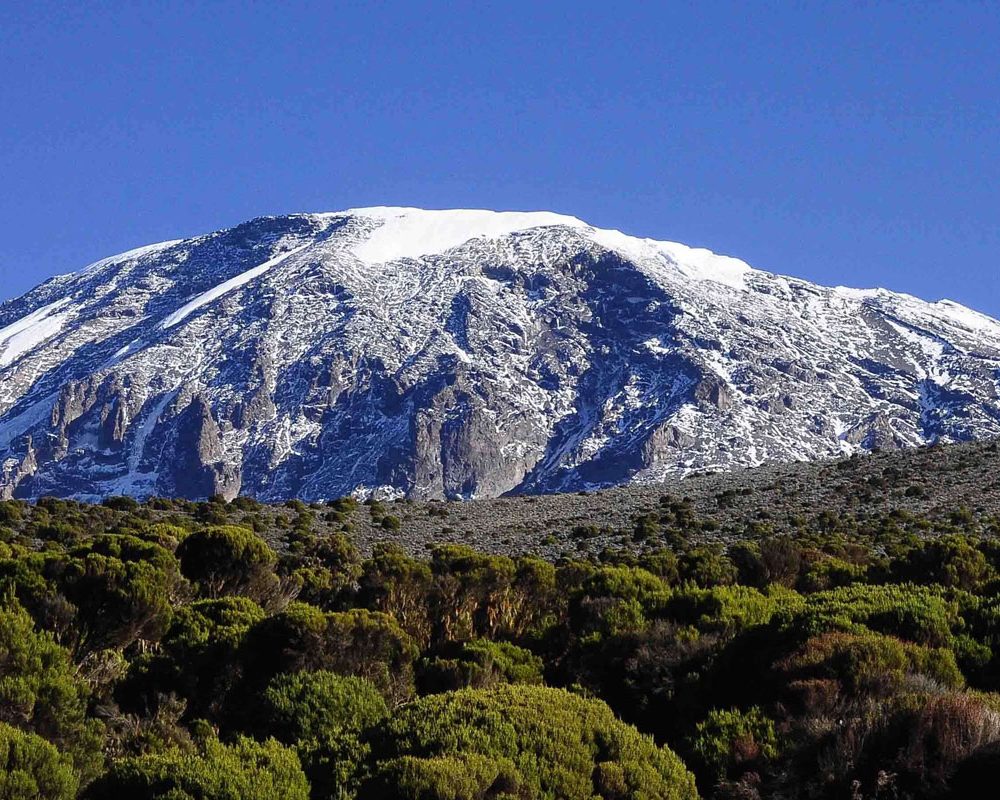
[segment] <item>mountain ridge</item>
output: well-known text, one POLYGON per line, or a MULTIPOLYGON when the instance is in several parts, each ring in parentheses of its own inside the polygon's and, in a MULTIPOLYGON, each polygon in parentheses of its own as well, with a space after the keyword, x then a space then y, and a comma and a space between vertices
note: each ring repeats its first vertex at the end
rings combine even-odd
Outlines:
POLYGON ((1000 322, 951 301, 925 302, 906 294, 823 286, 766 272, 710 251, 593 228, 577 218, 545 212, 429 211, 396 206, 261 218, 222 231, 138 248, 45 282, 22 297, 0 304, 0 495, 26 497, 54 494, 89 499, 118 494, 320 499, 349 493, 451 498, 587 489, 770 462, 817 459, 878 447, 897 447, 1000 436, 1000 322))

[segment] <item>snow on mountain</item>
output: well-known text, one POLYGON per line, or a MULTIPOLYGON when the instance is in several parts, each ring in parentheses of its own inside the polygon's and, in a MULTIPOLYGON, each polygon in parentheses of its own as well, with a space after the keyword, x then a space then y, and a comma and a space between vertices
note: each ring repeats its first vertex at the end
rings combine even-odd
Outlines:
POLYGON ((709 251, 594 228, 573 217, 544 212, 439 211, 375 208, 256 219, 228 230, 134 250, 49 281, 0 307, 0 496, 206 495, 326 498, 353 492, 422 497, 492 496, 510 492, 576 490, 774 461, 821 458, 875 447, 892 448, 1000 435, 1000 322, 949 301, 931 303, 889 291, 829 288, 759 270, 709 251))

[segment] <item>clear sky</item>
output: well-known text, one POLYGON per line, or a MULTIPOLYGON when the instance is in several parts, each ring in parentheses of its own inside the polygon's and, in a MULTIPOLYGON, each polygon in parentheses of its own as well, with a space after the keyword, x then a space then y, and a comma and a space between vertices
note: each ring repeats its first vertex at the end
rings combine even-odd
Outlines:
POLYGON ((637 235, 681 241, 743 258, 758 267, 832 284, 890 287, 932 299, 948 297, 1000 317, 1000 4, 963 2, 529 3, 499 3, 45 3, 0 2, 0 300, 20 293, 45 278, 134 246, 219 229, 258 215, 376 205, 555 210, 637 235))

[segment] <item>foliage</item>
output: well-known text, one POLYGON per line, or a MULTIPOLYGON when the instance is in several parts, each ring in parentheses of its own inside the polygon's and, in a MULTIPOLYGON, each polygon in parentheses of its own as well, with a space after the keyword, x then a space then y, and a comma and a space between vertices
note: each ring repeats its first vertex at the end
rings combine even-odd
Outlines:
POLYGON ((763 714, 760 708, 752 707, 746 711, 734 710, 713 710, 705 720, 697 725, 691 747, 694 754, 709 776, 716 781, 730 775, 734 771, 775 759, 779 753, 774 722, 763 714))
POLYGON ((374 775, 364 792, 365 797, 480 797, 500 779, 508 795, 589 800, 596 795, 605 797, 696 798, 693 780, 677 756, 616 719, 607 705, 552 688, 504 685, 488 690, 464 690, 425 697, 407 706, 384 723, 375 733, 374 756, 376 763, 374 775))
POLYGON ((159 698, 169 695, 183 697, 192 715, 217 717, 238 679, 240 649, 243 639, 253 626, 265 619, 265 611, 250 599, 237 596, 195 602, 178 610, 170 627, 162 639, 160 654, 139 656, 133 662, 126 680, 118 688, 118 698, 123 705, 135 711, 154 712, 159 706, 159 698))
POLYGON ((269 546, 251 530, 237 526, 225 525, 203 528, 185 538, 178 547, 177 553, 184 575, 197 584, 205 595, 213 598, 225 595, 244 595, 264 604, 274 598, 278 590, 278 581, 272 570, 277 558, 269 546))
POLYGON ((0 722, 0 800, 72 800, 76 795, 78 780, 73 770, 71 759, 61 753, 51 744, 39 736, 18 729, 0 722))
POLYGON ((239 737, 234 744, 228 746, 211 739, 205 742, 199 754, 195 756, 178 751, 174 751, 120 760, 84 793, 86 800, 213 800, 308 800, 310 787, 295 753, 272 740, 262 743, 239 737))
POLYGON ((471 641, 446 645, 421 662, 418 681, 422 693, 430 693, 462 688, 486 688, 501 683, 542 684, 544 661, 530 651, 508 642, 493 642, 483 638, 471 641))
POLYGON ((381 694, 373 684, 361 678, 342 676, 326 671, 278 675, 268 686, 255 713, 254 725, 260 735, 271 736, 296 747, 315 796, 331 797, 344 793, 353 793, 359 778, 358 772, 370 753, 367 743, 362 741, 364 732, 388 717, 389 710, 381 694))
MULTIPOLYGON (((355 523, 399 526, 406 543, 421 506, 399 503, 261 504, 243 497, 235 502, 113 498, 98 506, 57 499, 0 502, 0 750, 0 800, 4 797, 127 797, 200 800, 271 797, 352 798, 614 798, 693 797, 692 777, 673 753, 684 756, 707 798, 871 797, 922 800, 962 796, 1000 761, 1000 518, 957 506, 929 516, 898 510, 860 514, 853 491, 873 486, 849 459, 825 470, 840 485, 844 507, 823 507, 784 521, 782 509, 761 507, 735 528, 690 499, 665 496, 617 532, 602 518, 575 517, 538 540, 577 548, 561 560, 484 553, 463 545, 438 545, 424 558, 383 542, 364 557, 353 539, 355 523)), ((720 510, 799 489, 776 485, 716 493, 720 510)), ((914 480, 888 471, 875 479, 906 498, 914 480)), ((432 504, 429 513, 454 521, 465 513, 458 504, 432 504)), ((494 547, 515 551, 505 535, 494 547)))
POLYGON ((241 649, 242 667, 250 687, 263 686, 278 674, 314 670, 325 670, 366 678, 376 685, 391 703, 398 704, 413 694, 413 663, 419 653, 411 639, 393 618, 387 614, 358 609, 342 612, 325 612, 302 603, 292 603, 282 612, 258 623, 248 632, 241 649))
POLYGON ((0 722, 40 736, 71 758, 76 773, 84 780, 93 776, 99 767, 102 725, 86 716, 89 688, 79 677, 67 651, 55 643, 48 633, 35 631, 31 617, 20 607, 0 608, 0 722))
POLYGON ((70 551, 70 560, 60 580, 66 596, 78 609, 77 622, 80 641, 87 650, 126 646, 138 639, 155 641, 164 633, 172 615, 172 603, 182 590, 180 572, 174 555, 162 546, 128 535, 102 535, 70 551))

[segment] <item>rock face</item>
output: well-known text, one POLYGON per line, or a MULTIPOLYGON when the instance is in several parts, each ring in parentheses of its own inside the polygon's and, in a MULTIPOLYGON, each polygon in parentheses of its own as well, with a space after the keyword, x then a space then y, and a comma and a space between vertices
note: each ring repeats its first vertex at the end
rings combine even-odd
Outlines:
POLYGON ((740 261, 672 243, 635 239, 556 214, 380 208, 257 219, 226 231, 140 248, 51 281, 0 307, 0 497, 56 495, 92 499, 114 494, 321 499, 357 492, 432 498, 572 490, 659 479, 689 472, 1000 435, 1000 323, 949 301, 930 303, 886 291, 828 288, 752 269, 740 261))

